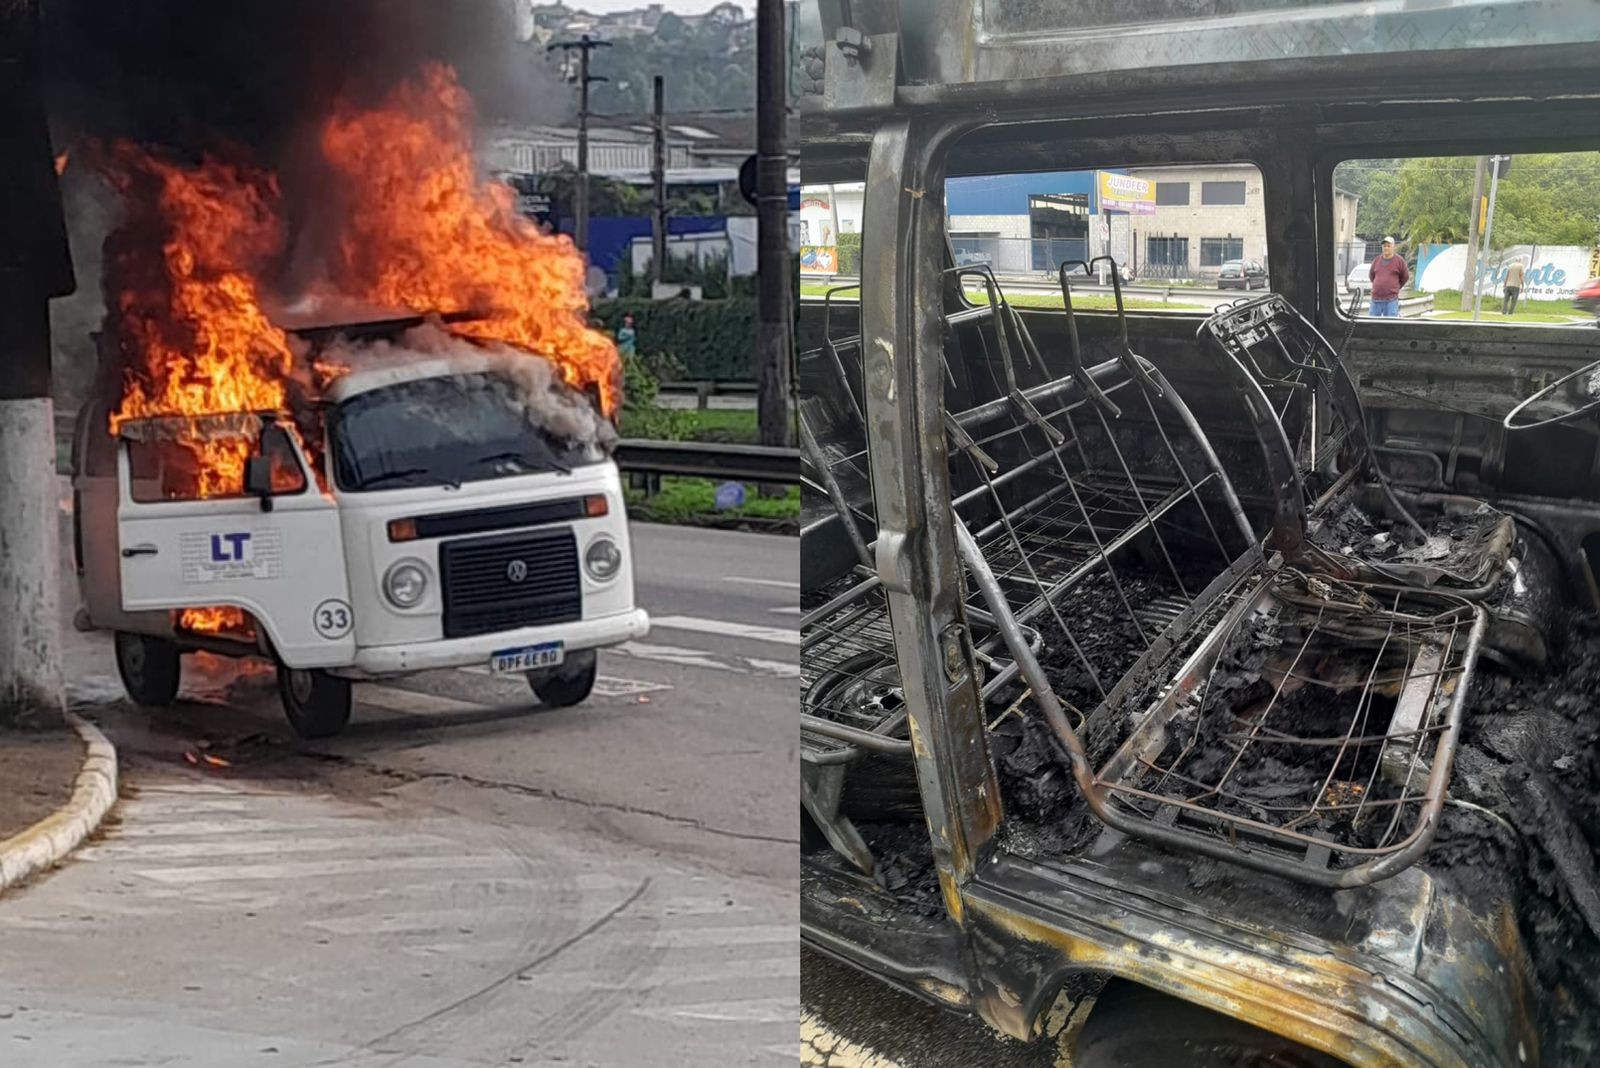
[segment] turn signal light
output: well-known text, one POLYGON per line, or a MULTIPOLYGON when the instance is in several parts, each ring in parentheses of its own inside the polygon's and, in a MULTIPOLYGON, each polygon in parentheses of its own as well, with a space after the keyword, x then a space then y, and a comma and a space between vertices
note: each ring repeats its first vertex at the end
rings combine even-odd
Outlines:
POLYGON ((586 517, 602 517, 608 515, 608 503, 606 495, 589 495, 584 498, 585 511, 586 517))
POLYGON ((390 520, 387 526, 388 537, 391 542, 401 542, 414 540, 418 537, 416 520, 412 518, 390 520))

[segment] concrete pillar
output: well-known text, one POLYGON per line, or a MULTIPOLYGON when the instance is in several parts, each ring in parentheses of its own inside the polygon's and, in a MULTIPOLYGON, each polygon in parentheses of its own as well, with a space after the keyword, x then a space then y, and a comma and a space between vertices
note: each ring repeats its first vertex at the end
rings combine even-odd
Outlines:
POLYGON ((49 397, 0 401, 0 483, 6 505, 0 509, 0 725, 32 727, 60 722, 64 705, 58 627, 59 537, 53 405, 49 397))
MULTIPOLYGON (((0 388, 0 726, 48 727, 62 723, 64 706, 59 639, 59 520, 53 404, 48 395, 17 396, 38 390, 0 388)), ((46 299, 42 296, 21 298, 14 292, 0 295, 0 362, 13 368, 28 364, 49 366, 49 337, 46 299)))

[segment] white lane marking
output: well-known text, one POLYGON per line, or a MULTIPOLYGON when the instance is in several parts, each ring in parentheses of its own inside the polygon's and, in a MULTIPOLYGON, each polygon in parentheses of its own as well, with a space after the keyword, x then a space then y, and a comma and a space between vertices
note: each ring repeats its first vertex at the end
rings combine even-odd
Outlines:
MULTIPOLYGON (((540 918, 541 903, 531 897, 491 908, 481 905, 464 908, 436 910, 397 911, 390 913, 338 917, 308 921, 306 926, 344 935, 413 934, 433 934, 443 931, 478 934, 488 930, 503 929, 509 920, 521 923, 540 918)), ((579 877, 571 887, 581 892, 611 892, 630 885, 627 880, 597 875, 579 877)), ((557 887, 545 885, 540 887, 545 898, 557 887)))
POLYGON ((456 846, 450 839, 429 835, 368 834, 325 838, 251 839, 242 836, 234 840, 211 840, 190 842, 137 842, 119 843, 113 840, 81 850, 76 856, 83 859, 100 858, 139 858, 162 859, 214 858, 372 850, 377 851, 402 850, 410 852, 456 846))
POLYGON ((784 606, 768 609, 771 614, 793 615, 798 616, 802 614, 802 609, 798 606, 784 606))
POLYGON ((678 928, 663 929, 656 932, 651 944, 656 947, 677 948, 763 944, 792 944, 798 947, 799 939, 798 926, 790 924, 678 928))
POLYGON ((728 659, 720 659, 700 649, 642 642, 626 642, 614 648, 615 652, 641 659, 687 667, 698 667, 739 674, 772 676, 780 678, 795 678, 801 674, 798 663, 739 656, 728 659))
POLYGON ((796 1020, 799 1009, 797 998, 757 998, 743 1001, 718 1001, 692 1005, 668 1006, 634 1009, 635 1014, 658 1019, 669 1020, 675 1018, 698 1021, 740 1023, 777 1023, 796 1020))
POLYGON ((736 576, 725 576, 723 581, 730 582, 798 590, 802 586, 798 581, 736 576))
POLYGON ((366 685, 358 692, 357 702, 407 714, 426 715, 484 710, 487 706, 426 693, 384 686, 366 685))
POLYGON ((628 641, 613 648, 624 655, 682 666, 700 667, 718 670, 740 672, 739 668, 716 659, 703 650, 652 643, 628 641))
POLYGON ((797 678, 801 675, 799 663, 768 660, 756 658, 741 658, 753 668, 760 672, 769 674, 782 678, 797 678))
POLYGON ((798 630, 753 625, 721 620, 686 616, 653 617, 651 621, 652 629, 682 630, 798 646, 802 639, 798 630))
POLYGON ((134 801, 124 811, 122 825, 116 828, 107 840, 166 838, 200 838, 210 835, 254 835, 283 833, 302 836, 311 831, 331 831, 370 829, 375 821, 359 817, 309 819, 303 822, 254 818, 215 820, 194 820, 140 825, 138 821, 144 817, 171 818, 173 813, 160 814, 147 809, 143 802, 134 801))
MULTIPOLYGON (((669 993, 686 987, 698 987, 710 984, 769 979, 797 979, 801 973, 798 955, 778 958, 729 960, 710 964, 688 966, 664 965, 682 969, 665 974, 635 977, 629 980, 629 991, 669 993)), ((577 990, 616 990, 616 978, 592 972, 541 972, 518 982, 518 989, 526 993, 577 990)))
POLYGON ((410 856, 355 858, 342 860, 295 862, 268 864, 227 865, 135 870, 132 874, 165 884, 179 884, 365 875, 391 870, 445 870, 511 865, 515 859, 503 854, 484 856, 410 856))
POLYGON ((602 676, 598 676, 594 688, 594 694, 606 697, 614 697, 631 696, 669 690, 673 688, 670 684, 641 680, 602 676))

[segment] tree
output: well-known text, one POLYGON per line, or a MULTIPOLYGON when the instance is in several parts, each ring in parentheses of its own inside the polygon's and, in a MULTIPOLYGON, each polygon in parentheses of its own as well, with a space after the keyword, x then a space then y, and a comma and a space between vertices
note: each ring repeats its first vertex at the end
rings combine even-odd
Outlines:
POLYGON ((612 80, 594 86, 590 102, 596 112, 614 114, 643 114, 650 110, 653 75, 666 73, 666 106, 671 112, 750 108, 755 94, 755 51, 752 37, 739 31, 749 25, 749 19, 731 20, 738 9, 728 4, 720 19, 704 18, 693 25, 669 11, 663 14, 653 34, 616 39, 597 70, 612 80))
MULTIPOLYGON (((1523 154, 1515 157, 1508 175, 1500 180, 1495 194, 1494 243, 1497 249, 1526 244, 1590 246, 1596 242, 1600 208, 1600 152, 1523 154)), ((1406 236, 1413 243, 1466 241, 1471 222, 1474 157, 1433 157, 1397 161, 1398 167, 1384 168, 1379 161, 1362 161, 1364 166, 1341 165, 1339 185, 1358 193, 1357 184, 1366 188, 1357 229, 1368 236, 1387 231, 1406 236)))
POLYGON ((1462 242, 1466 240, 1470 223, 1472 184, 1470 160, 1463 157, 1436 157, 1406 160, 1398 172, 1399 190, 1394 202, 1394 215, 1404 236, 1413 244, 1462 242))

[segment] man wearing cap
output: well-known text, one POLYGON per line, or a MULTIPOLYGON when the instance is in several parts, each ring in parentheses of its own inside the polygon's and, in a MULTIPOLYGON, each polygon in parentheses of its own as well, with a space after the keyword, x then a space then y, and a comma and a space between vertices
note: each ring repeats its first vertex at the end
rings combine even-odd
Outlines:
POLYGON ((1410 279, 1409 270, 1404 258, 1396 254, 1394 239, 1390 236, 1384 236, 1380 254, 1372 263, 1369 269, 1369 278, 1373 284, 1369 314, 1375 317, 1399 317, 1399 294, 1410 279))

